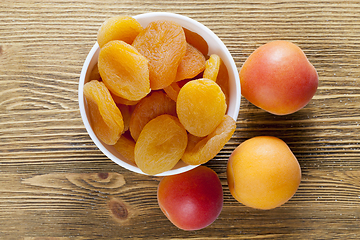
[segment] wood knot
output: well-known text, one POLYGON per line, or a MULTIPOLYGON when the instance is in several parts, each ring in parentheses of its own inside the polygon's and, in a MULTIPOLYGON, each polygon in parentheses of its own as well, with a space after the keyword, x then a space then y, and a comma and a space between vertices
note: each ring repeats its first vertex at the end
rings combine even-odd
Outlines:
POLYGON ((119 220, 125 220, 127 219, 129 214, 127 209, 126 205, 118 200, 112 199, 109 203, 109 207, 114 217, 118 219, 119 220))
POLYGON ((98 177, 101 179, 107 179, 109 175, 109 173, 98 173, 98 177))

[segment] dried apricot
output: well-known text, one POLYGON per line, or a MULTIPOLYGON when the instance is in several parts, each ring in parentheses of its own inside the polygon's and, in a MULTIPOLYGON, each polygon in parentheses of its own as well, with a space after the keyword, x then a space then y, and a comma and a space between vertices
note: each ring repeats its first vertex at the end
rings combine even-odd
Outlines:
POLYGON ((97 38, 98 43, 101 49, 108 41, 117 40, 121 40, 129 44, 131 44, 135 38, 143 29, 141 25, 137 20, 130 16, 115 16, 104 21, 98 31, 97 38))
POLYGON ((229 90, 230 92, 229 85, 229 76, 227 68, 223 61, 221 59, 219 70, 217 77, 216 82, 220 87, 225 95, 227 106, 229 106, 229 90))
POLYGON ((179 87, 181 88, 187 83, 190 81, 198 79, 201 79, 202 77, 202 75, 200 74, 197 76, 200 76, 201 75, 201 77, 196 77, 193 79, 182 80, 177 82, 176 82, 179 87))
POLYGON ((89 78, 90 82, 92 80, 96 80, 101 81, 101 77, 98 69, 98 64, 96 63, 93 68, 90 74, 89 78))
POLYGON ((178 94, 179 94, 180 90, 180 88, 177 82, 173 82, 172 84, 168 86, 163 89, 168 96, 174 101, 176 102, 178 94))
POLYGON ((117 150, 121 155, 123 157, 130 162, 135 164, 135 151, 134 153, 135 146, 135 142, 130 136, 126 134, 122 134, 121 136, 114 146, 115 150, 117 150))
POLYGON ((129 130, 129 128, 131 116, 132 113, 131 112, 130 106, 121 104, 116 104, 120 111, 122 115, 124 124, 124 130, 123 130, 124 132, 128 130, 129 130))
POLYGON ((205 56, 209 55, 208 54, 208 50, 209 48, 207 43, 202 36, 201 36, 197 33, 189 30, 189 29, 184 28, 183 27, 186 38, 186 41, 197 49, 205 56))
POLYGON ((116 143, 122 133, 124 128, 124 124, 122 115, 112 98, 109 91, 103 83, 96 80, 92 80, 84 85, 84 94, 89 112, 89 116, 90 124, 94 132, 98 138, 108 145, 112 145, 116 143))
POLYGON ((140 100, 134 101, 130 101, 132 100, 125 99, 121 97, 117 96, 114 94, 110 92, 112 96, 115 103, 120 104, 132 106, 132 105, 136 105, 140 100))
POLYGON ((205 67, 205 64, 206 60, 204 56, 201 52, 191 45, 187 44, 186 52, 185 55, 180 62, 179 66, 178 67, 175 81, 179 81, 185 79, 190 79, 196 76, 200 73, 204 71, 205 67))
POLYGON ((223 118, 227 107, 225 100, 225 96, 220 87, 213 80, 206 79, 191 80, 182 87, 177 98, 176 107, 178 118, 188 132, 196 136, 201 137, 207 136, 209 134, 219 125, 223 118))
POLYGON ((98 63, 99 71, 103 81, 110 91, 114 94, 128 100, 134 101, 139 100, 147 95, 150 91, 148 60, 143 56, 132 46, 120 40, 113 40, 104 45, 99 54, 98 63))
POLYGON ((221 60, 219 56, 215 54, 211 54, 210 58, 206 61, 206 66, 203 75, 204 78, 210 79, 214 81, 216 81, 220 66, 220 64, 221 60))
POLYGON ((225 145, 229 141, 233 134, 236 128, 236 123, 234 119, 228 115, 224 115, 222 122, 220 123, 212 133, 205 137, 197 137, 190 134, 188 136, 188 144, 182 159, 186 163, 192 165, 204 164, 216 156, 225 145))
POLYGON ((176 116, 176 103, 171 99, 162 91, 154 91, 144 98, 136 105, 134 110, 131 116, 129 128, 131 135, 136 142, 144 126, 151 120, 160 115, 165 114, 176 116))
POLYGON ((184 57, 186 50, 186 41, 183 29, 178 23, 172 21, 162 20, 158 20, 150 23, 135 39, 132 45, 144 56, 149 60, 150 85, 152 90, 162 89, 170 85, 175 80, 176 74, 180 61, 184 57))
POLYGON ((157 117, 148 122, 143 129, 135 145, 135 161, 137 166, 145 173, 153 175, 161 173, 172 169, 181 158, 187 145, 187 132, 176 117, 165 114, 157 117))

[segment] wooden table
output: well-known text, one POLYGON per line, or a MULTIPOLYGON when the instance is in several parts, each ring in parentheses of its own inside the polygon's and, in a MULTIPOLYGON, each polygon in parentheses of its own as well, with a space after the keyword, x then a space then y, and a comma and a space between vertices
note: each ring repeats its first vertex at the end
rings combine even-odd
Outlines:
POLYGON ((133 0, 31 1, 1 0, 0 8, 0 239, 174 239, 192 238, 197 239, 360 239, 360 233, 360 4, 359 0, 295 1, 258 1, 251 3, 242 0, 214 1, 133 0), (157 205, 156 194, 159 179, 130 172, 117 165, 100 152, 88 136, 80 117, 77 94, 79 76, 84 60, 95 42, 98 28, 105 19, 117 15, 134 15, 154 11, 162 11, 178 13, 192 18, 204 24, 216 33, 228 47, 239 69, 248 56, 259 46, 270 41, 280 39, 292 41, 302 48, 318 71, 320 83, 318 90, 312 101, 303 109, 296 113, 285 116, 275 116, 258 109, 242 97, 235 135, 219 154, 206 165, 218 173, 224 187, 224 205, 222 213, 212 225, 200 231, 181 231, 169 222, 157 205), (302 182, 295 196, 283 206, 267 211, 251 209, 237 202, 230 194, 226 179, 226 165, 229 155, 236 146, 248 138, 260 135, 273 135, 284 140, 294 152, 302 168, 302 182))

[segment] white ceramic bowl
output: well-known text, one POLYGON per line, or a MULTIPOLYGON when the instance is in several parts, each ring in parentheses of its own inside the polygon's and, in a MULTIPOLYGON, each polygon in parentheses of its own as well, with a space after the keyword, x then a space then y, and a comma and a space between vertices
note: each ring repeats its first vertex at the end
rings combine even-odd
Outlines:
MULTIPOLYGON (((210 30, 202 24, 194 20, 184 16, 172 13, 158 12, 148 13, 135 16, 134 17, 144 28, 151 22, 158 20, 173 20, 189 30, 198 34, 207 42, 209 49, 208 55, 213 54, 219 55, 228 69, 229 77, 229 83, 230 97, 227 115, 231 116, 235 120, 237 119, 240 106, 241 91, 240 90, 240 82, 237 68, 231 54, 221 40, 210 30)), ((123 159, 113 147, 106 144, 99 140, 93 131, 88 120, 89 115, 85 106, 83 91, 83 86, 89 79, 91 71, 97 62, 100 49, 98 43, 95 44, 89 53, 84 63, 81 73, 78 90, 79 104, 81 116, 86 129, 91 138, 96 145, 106 156, 119 165, 129 170, 137 173, 144 174, 139 168, 132 163, 123 159)), ((172 175, 188 171, 196 167, 198 165, 188 165, 181 161, 171 170, 162 173, 155 176, 163 176, 172 175)))

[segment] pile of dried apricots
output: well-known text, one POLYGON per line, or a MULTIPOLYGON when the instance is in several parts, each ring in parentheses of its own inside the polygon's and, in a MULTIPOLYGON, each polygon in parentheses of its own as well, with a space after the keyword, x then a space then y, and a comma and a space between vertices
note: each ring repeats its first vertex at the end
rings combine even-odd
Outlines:
POLYGON ((230 139, 236 128, 236 121, 226 114, 229 96, 228 81, 228 73, 225 65, 217 54, 208 55, 208 47, 205 41, 198 35, 184 28, 174 21, 162 20, 152 22, 144 29, 137 20, 128 16, 120 16, 107 19, 99 29, 97 38, 100 50, 97 64, 91 73, 90 81, 84 84, 84 94, 89 112, 90 123, 97 137, 106 144, 111 145, 125 158, 135 164, 145 173, 153 175, 170 170, 181 160, 190 165, 196 165, 205 163, 214 157, 230 139))

